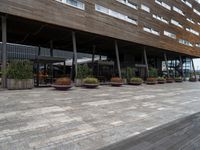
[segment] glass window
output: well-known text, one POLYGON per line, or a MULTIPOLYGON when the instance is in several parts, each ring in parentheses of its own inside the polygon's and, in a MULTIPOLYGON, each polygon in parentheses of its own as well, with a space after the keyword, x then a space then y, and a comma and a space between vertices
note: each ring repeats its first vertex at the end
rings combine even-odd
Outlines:
POLYGON ((166 31, 164 31, 164 35, 171 38, 176 39, 176 35, 170 32, 166 31))
POLYGON ((123 20, 136 25, 138 24, 137 20, 125 15, 120 13, 104 7, 97 4, 95 4, 95 10, 99 12, 103 13, 116 18, 123 20))
POLYGON ((169 6, 169 5, 165 3, 160 0, 155 0, 156 3, 169 10, 171 10, 171 6, 169 6))
POLYGON ((77 0, 55 0, 57 1, 68 5, 79 9, 85 10, 85 4, 77 0))
POLYGON ((150 8, 147 6, 143 4, 141 4, 141 9, 149 13, 150 13, 150 8))
POLYGON ((130 7, 135 9, 139 9, 138 8, 137 4, 134 3, 128 0, 115 0, 130 7))
POLYGON ((143 30, 146 32, 159 36, 161 34, 159 32, 151 28, 147 27, 143 27, 143 30))

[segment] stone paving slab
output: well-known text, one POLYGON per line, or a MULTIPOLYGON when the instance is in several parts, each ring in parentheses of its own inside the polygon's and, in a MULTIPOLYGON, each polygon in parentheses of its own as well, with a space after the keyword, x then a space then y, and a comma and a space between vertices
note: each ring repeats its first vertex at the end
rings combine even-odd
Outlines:
POLYGON ((19 91, 0 91, 0 149, 5 150, 22 150, 37 149, 82 150, 95 150, 111 144, 137 135, 180 118, 185 117, 200 111, 200 82, 194 83, 184 82, 186 83, 177 83, 161 85, 126 86, 120 87, 101 86, 99 89, 94 89, 74 88, 68 91, 56 91, 51 88, 39 88, 31 90, 19 91))

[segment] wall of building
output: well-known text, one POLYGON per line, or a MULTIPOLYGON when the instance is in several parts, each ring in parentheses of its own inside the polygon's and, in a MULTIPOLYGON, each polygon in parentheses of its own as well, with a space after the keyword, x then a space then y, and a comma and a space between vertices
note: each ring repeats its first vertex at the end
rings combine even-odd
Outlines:
POLYGON ((119 2, 115 0, 104 1, 100 0, 78 0, 83 2, 85 6, 85 10, 78 9, 54 0, 15 0, 1 0, 0 12, 13 15, 48 23, 88 32, 123 40, 146 45, 181 53, 187 54, 200 57, 200 48, 195 45, 200 43, 200 36, 185 30, 188 28, 200 33, 200 15, 199 15, 193 11, 196 10, 200 13, 200 4, 193 0, 186 0, 188 1, 187 5, 184 3, 180 0, 162 0, 165 7, 161 6, 153 0, 129 0, 130 3, 135 4, 137 8, 135 9, 119 2), (108 11, 113 11, 116 16, 116 12, 128 17, 136 21, 136 24, 128 22, 127 20, 121 19, 99 12, 95 11, 95 4, 111 9, 108 11), (176 39, 171 38, 164 35, 164 30, 165 30, 176 35, 176 39), (191 46, 187 46, 178 42, 179 38, 191 42, 186 44, 192 44, 191 46), (153 19, 153 14, 160 17, 163 17, 165 21, 169 21, 168 24, 154 18, 153 19), (180 23, 182 27, 179 27, 171 23, 171 19, 175 20, 180 23), (141 5, 147 6, 150 10, 150 13, 141 9, 141 5), (178 13, 172 9, 175 5, 183 14, 178 13), (144 32, 144 27, 151 29, 149 32, 144 32), (166 9, 166 4, 171 7, 171 10, 166 9), (191 9, 188 4, 192 5, 191 9), (192 20, 188 21, 187 18, 192 20))

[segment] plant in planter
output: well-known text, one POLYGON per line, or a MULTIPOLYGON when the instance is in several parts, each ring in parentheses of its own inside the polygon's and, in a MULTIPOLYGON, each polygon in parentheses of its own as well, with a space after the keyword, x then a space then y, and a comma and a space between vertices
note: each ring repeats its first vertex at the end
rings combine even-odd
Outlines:
POLYGON ((166 83, 166 79, 162 77, 158 77, 157 80, 158 84, 162 84, 166 83))
POLYGON ((167 78, 166 79, 166 83, 173 83, 174 81, 174 79, 170 77, 169 77, 167 78))
POLYGON ((157 84, 157 80, 158 72, 156 68, 150 68, 149 71, 149 78, 147 78, 146 83, 147 84, 154 85, 152 84, 157 84))
POLYGON ((82 86, 83 83, 83 79, 89 77, 87 76, 92 76, 92 70, 88 67, 89 66, 85 64, 83 65, 78 65, 77 68, 77 76, 75 80, 75 85, 78 86, 82 86))
POLYGON ((71 88, 73 86, 72 83, 71 79, 66 77, 62 77, 64 78, 58 78, 52 86, 53 87, 58 90, 67 90, 71 88))
POLYGON ((33 66, 31 62, 30 61, 26 61, 16 60, 10 63, 6 72, 7 80, 7 88, 10 90, 15 90, 28 89, 32 89, 34 87, 33 74, 33 66))
POLYGON ((198 80, 194 77, 190 77, 189 80, 191 82, 196 82, 198 80))
POLYGON ((179 82, 177 83, 183 82, 183 81, 182 77, 175 77, 175 82, 179 82))
POLYGON ((129 84, 132 85, 140 85, 144 82, 143 81, 142 79, 137 77, 133 77, 132 79, 131 77, 129 84))
POLYGON ((88 78, 83 79, 83 86, 87 88, 97 88, 99 86, 99 82, 97 78, 90 77, 86 77, 88 78))
POLYGON ((118 87, 123 85, 123 79, 122 79, 118 77, 115 77, 111 78, 111 85, 113 86, 117 86, 118 87))

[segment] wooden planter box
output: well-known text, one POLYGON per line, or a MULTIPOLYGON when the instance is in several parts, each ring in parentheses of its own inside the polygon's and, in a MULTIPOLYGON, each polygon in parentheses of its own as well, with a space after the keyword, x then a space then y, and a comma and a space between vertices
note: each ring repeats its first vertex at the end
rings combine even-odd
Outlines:
POLYGON ((19 90, 28 89, 32 89, 34 87, 34 83, 33 79, 24 79, 20 80, 16 79, 7 79, 7 89, 12 90, 19 90))

